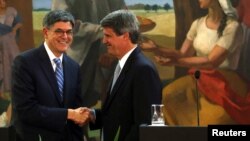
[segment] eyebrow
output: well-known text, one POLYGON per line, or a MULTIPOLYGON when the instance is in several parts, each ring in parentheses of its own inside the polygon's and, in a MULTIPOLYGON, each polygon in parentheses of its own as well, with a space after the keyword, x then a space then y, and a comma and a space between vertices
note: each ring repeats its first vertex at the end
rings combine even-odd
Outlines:
POLYGON ((73 29, 64 30, 59 28, 58 28, 53 31, 65 31, 63 32, 73 31, 73 29))

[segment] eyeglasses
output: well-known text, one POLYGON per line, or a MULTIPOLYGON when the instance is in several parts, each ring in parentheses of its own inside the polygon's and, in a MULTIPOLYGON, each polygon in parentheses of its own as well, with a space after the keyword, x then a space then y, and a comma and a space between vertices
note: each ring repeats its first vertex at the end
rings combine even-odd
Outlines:
POLYGON ((60 29, 56 29, 54 32, 57 36, 61 36, 65 35, 65 32, 67 36, 72 36, 73 34, 73 30, 67 30, 65 31, 60 29))

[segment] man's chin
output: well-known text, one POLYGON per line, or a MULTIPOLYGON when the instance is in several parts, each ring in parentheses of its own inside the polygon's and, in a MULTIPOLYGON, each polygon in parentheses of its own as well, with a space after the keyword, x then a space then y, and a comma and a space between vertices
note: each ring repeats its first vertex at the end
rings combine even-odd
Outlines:
POLYGON ((69 47, 60 47, 60 52, 63 53, 67 51, 69 47))

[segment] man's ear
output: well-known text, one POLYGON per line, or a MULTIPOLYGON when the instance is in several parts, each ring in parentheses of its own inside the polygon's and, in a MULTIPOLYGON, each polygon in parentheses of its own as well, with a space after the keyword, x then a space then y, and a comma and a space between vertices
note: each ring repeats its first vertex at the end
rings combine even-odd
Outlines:
POLYGON ((125 39, 131 40, 130 39, 130 37, 129 32, 125 32, 123 35, 125 39))
POLYGON ((48 34, 48 28, 46 28, 44 27, 42 31, 45 39, 47 38, 48 34))

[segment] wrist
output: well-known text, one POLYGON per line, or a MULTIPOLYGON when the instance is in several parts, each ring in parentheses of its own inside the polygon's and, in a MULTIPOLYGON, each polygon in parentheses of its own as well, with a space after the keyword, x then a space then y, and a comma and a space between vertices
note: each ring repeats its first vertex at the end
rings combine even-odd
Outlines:
POLYGON ((68 109, 67 114, 67 119, 72 120, 74 117, 74 110, 70 109, 68 109))

